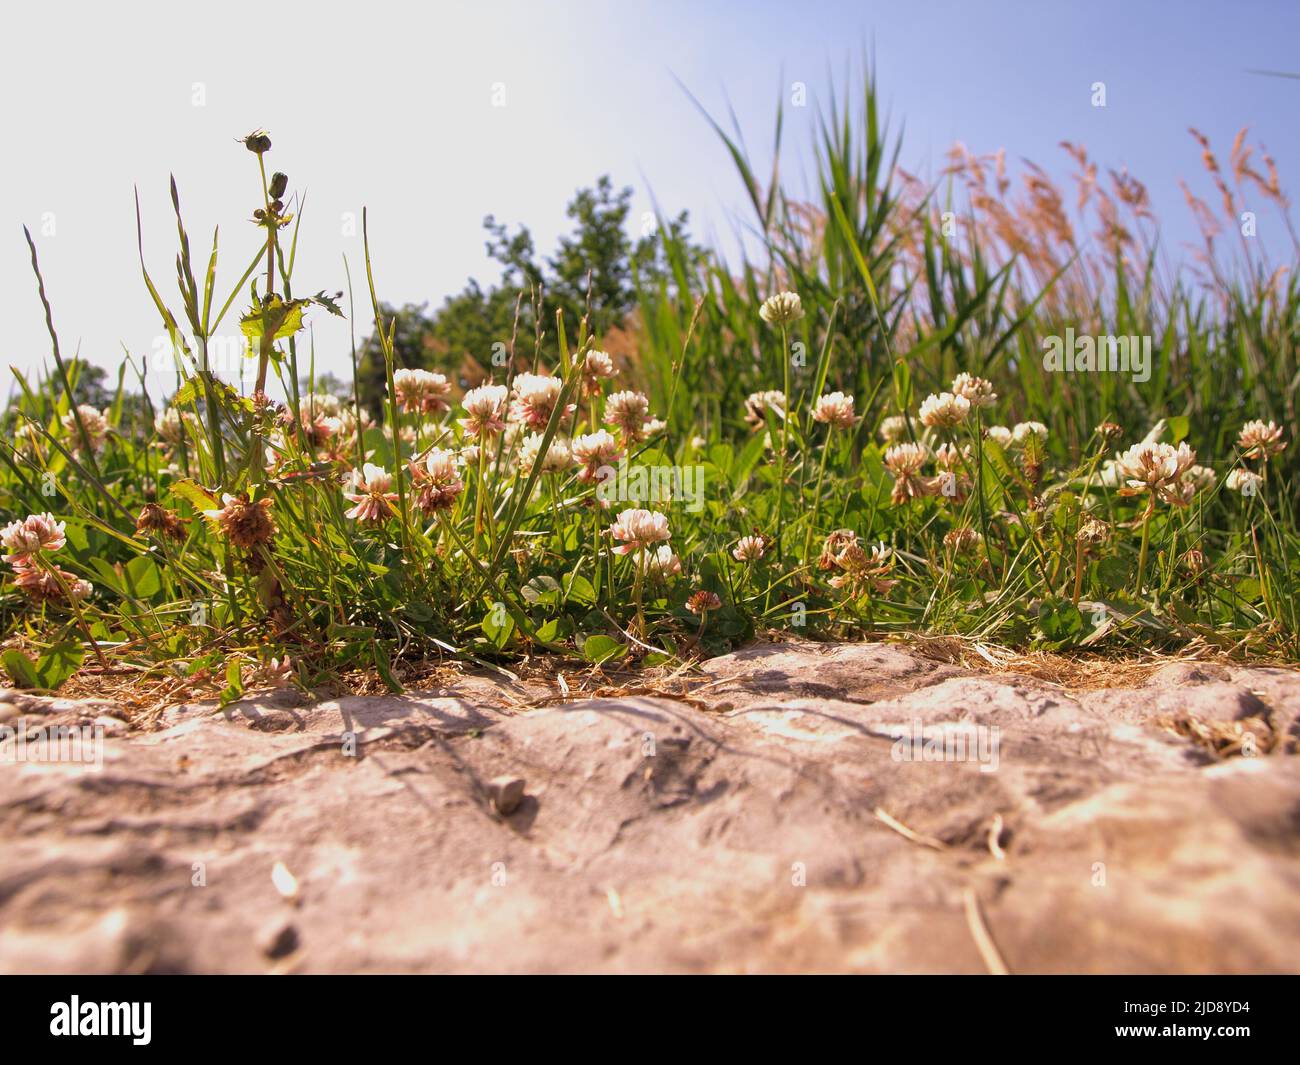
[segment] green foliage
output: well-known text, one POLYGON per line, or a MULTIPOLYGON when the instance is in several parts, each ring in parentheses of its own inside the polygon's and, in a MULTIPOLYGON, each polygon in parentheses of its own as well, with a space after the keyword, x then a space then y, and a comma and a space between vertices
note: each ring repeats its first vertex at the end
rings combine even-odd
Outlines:
POLYGON ((296 234, 304 215, 271 198, 259 149, 254 244, 228 271, 215 239, 197 272, 174 184, 170 192, 178 237, 176 312, 141 263, 143 282, 176 352, 177 390, 164 402, 125 389, 127 369, 147 380, 129 352, 113 392, 92 369, 63 358, 51 323, 53 370, 30 381, 20 375, 0 443, 0 522, 51 514, 63 531, 34 548, 10 532, 15 558, 0 585, 1 662, 16 685, 53 689, 90 657, 205 684, 225 704, 263 683, 316 684, 362 668, 397 692, 416 663, 448 656, 498 668, 540 651, 569 657, 582 668, 682 662, 727 651, 769 629, 822 638, 930 632, 981 643, 1114 652, 1196 645, 1293 658, 1300 654, 1300 541, 1296 520, 1296 270, 1275 283, 1257 261, 1200 291, 1180 277, 1158 295, 1151 260, 1119 256, 1104 273, 1077 272, 1078 256, 1041 279, 971 230, 959 246, 937 229, 928 206, 938 191, 897 187, 897 144, 877 119, 875 85, 865 80, 855 108, 833 101, 819 123, 812 203, 760 182, 735 133, 723 135, 753 210, 759 249, 736 269, 689 243, 682 215, 635 242, 628 234, 629 193, 602 179, 570 203, 573 231, 542 261, 527 230, 486 223, 501 282, 486 291, 472 283, 435 313, 381 302, 365 252, 370 325, 356 384, 317 379, 297 348, 308 314, 340 312, 335 296, 292 297, 296 234), (1049 373, 1040 342, 1074 321, 1099 334, 1153 336, 1157 370, 1146 381, 1049 373), (261 375, 281 382, 286 404, 238 393, 208 370, 209 345, 237 301, 252 294, 241 323, 261 375), (1139 492, 1113 461, 1143 437, 1162 445, 1189 444, 1213 474, 1184 495, 1182 481, 1139 492), (963 372, 987 378, 998 400, 941 426, 919 408, 963 372), (420 400, 398 392, 399 369, 448 370, 452 391, 420 400), (462 391, 483 381, 513 389, 510 406, 485 415, 480 435, 462 391), (1274 419, 1287 446, 1265 458, 1236 443, 1244 422, 1274 419), (613 378, 585 375, 586 356, 619 331, 629 353, 613 378), (803 314, 774 326, 759 311, 780 290, 798 292, 803 314), (838 390, 854 401, 837 421, 817 409, 818 398, 838 390), (647 394, 645 418, 611 395, 640 388, 647 394), (901 466, 897 442, 925 448, 911 472, 901 466), (493 344, 512 345, 514 359, 493 360, 493 344), (780 404, 749 395, 784 390, 780 404))

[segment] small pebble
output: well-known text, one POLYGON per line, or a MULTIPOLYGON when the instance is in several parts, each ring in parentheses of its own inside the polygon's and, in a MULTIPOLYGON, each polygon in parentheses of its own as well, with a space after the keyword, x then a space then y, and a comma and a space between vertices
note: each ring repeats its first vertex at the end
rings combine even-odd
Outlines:
POLYGON ((256 941, 259 950, 267 957, 273 959, 280 959, 294 952, 299 947, 300 937, 295 925, 284 918, 277 917, 264 924, 257 934, 256 941))
POLYGON ((283 862, 276 862, 271 873, 272 882, 279 894, 286 899, 292 900, 297 897, 299 889, 298 881, 288 869, 283 862))
POLYGON ((508 816, 516 810, 524 796, 525 784, 524 778, 507 775, 494 778, 488 785, 488 794, 496 810, 504 816, 508 816))

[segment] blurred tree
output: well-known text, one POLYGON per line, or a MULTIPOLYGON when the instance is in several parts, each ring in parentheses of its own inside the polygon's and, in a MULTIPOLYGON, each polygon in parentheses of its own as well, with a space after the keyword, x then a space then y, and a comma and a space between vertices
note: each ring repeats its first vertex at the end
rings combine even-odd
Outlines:
MULTIPOLYGON (((578 190, 565 211, 574 224, 571 233, 560 238, 555 255, 539 261, 531 232, 522 225, 513 234, 491 214, 484 221, 489 256, 503 268, 499 283, 486 289, 472 278, 461 293, 448 297, 437 311, 429 315, 426 304, 407 304, 399 309, 381 304, 384 321, 395 321, 394 350, 396 366, 438 369, 462 387, 470 387, 504 364, 492 355, 506 351, 517 330, 515 357, 519 366, 531 366, 539 321, 544 335, 553 335, 556 310, 562 308, 570 345, 575 347, 580 319, 590 312, 590 330, 598 337, 625 325, 637 306, 634 279, 642 283, 670 275, 657 228, 633 241, 627 228, 633 190, 628 186, 616 191, 608 175, 600 177, 592 188, 578 190)), ((358 373, 363 403, 378 415, 383 400, 385 371, 377 337, 372 334, 365 342, 358 373)), ((670 233, 685 241, 687 213, 667 222, 670 233)))

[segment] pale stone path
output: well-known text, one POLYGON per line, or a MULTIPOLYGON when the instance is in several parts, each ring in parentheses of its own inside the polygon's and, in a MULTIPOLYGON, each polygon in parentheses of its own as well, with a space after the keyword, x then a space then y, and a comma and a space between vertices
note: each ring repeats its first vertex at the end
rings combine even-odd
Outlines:
MULTIPOLYGON (((976 674, 883 645, 759 645, 705 665, 714 681, 689 701, 639 697, 567 703, 517 713, 492 683, 476 678, 449 690, 286 707, 281 700, 173 708, 160 731, 109 734, 101 772, 63 765, 0 764, 0 970, 11 972, 673 971, 1048 972, 1271 972, 1300 970, 1300 758, 1300 673, 1277 668, 1170 665, 1142 686, 1071 695, 1040 680, 976 674), (1269 752, 1223 760, 1154 723, 1169 714, 1216 728, 1240 719, 1269 752), (902 760, 896 738, 917 726, 931 745, 969 743, 964 761, 902 760), (526 794, 509 817, 494 809, 491 780, 522 776, 526 794)), ((29 727, 94 720, 94 706, 10 698, 29 727)))

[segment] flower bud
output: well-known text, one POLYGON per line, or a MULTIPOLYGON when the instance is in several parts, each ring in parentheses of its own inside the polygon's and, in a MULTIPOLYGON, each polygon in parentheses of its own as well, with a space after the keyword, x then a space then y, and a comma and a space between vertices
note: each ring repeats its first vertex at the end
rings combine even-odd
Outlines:
POLYGON ((287 189, 288 178, 285 173, 276 171, 273 175, 270 184, 270 194, 271 198, 277 200, 282 198, 287 189))
POLYGON ((244 138, 244 144, 248 150, 260 156, 271 149, 271 141, 268 135, 264 131, 258 130, 244 138))

